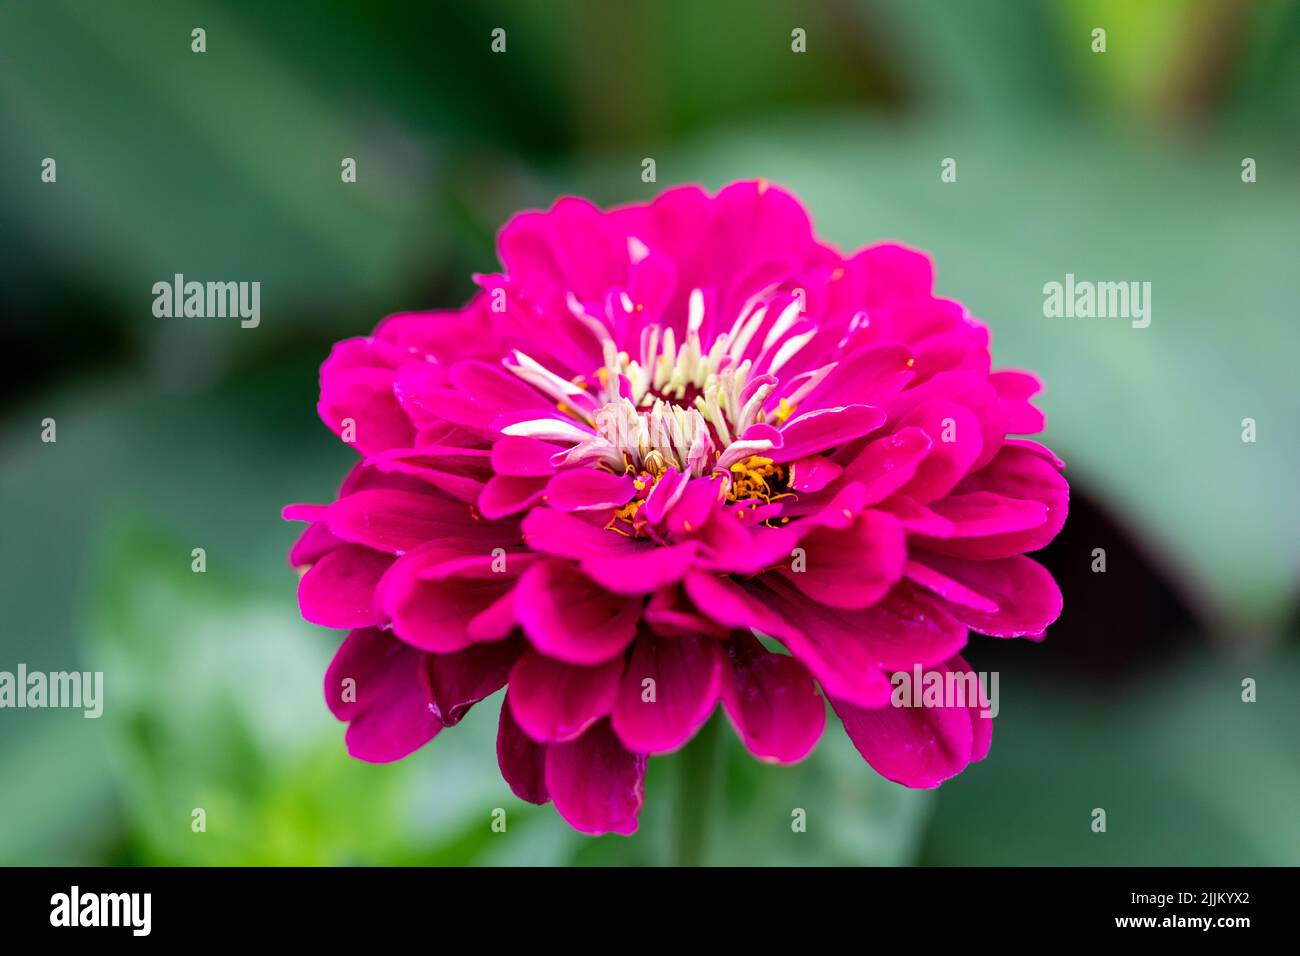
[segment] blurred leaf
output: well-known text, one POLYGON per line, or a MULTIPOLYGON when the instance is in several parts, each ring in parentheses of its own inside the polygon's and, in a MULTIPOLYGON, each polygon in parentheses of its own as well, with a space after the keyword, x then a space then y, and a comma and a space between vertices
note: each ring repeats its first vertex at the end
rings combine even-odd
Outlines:
POLYGON ((1294 866, 1300 864, 1300 761, 1296 754, 1295 729, 1300 723, 1295 689, 1300 683, 1300 657, 1293 647, 1286 656, 1237 662, 1202 659, 1138 686, 1101 695, 1066 686, 1037 686, 1003 673, 1001 703, 991 758, 943 786, 927 841, 924 862, 948 865, 1027 865, 1294 866), (1242 703, 1241 679, 1257 680, 1258 702, 1242 703), (1106 810, 1107 832, 1091 831, 1093 808, 1106 810))

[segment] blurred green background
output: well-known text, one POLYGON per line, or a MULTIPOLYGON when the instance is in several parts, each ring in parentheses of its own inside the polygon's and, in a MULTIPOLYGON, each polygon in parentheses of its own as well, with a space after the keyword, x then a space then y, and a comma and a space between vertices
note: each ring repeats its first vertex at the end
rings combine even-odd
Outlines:
POLYGON ((766 177, 803 197, 822 235, 844 248, 895 238, 935 255, 940 293, 961 299, 993 329, 995 365, 1034 368, 1046 382, 1047 441, 1066 459, 1075 497, 1067 530, 1043 556, 1064 587, 1067 610, 1043 646, 975 638, 971 663, 1001 672, 1001 709, 991 757, 936 792, 911 792, 875 777, 832 721, 814 756, 794 769, 758 765, 728 733, 704 859, 712 863, 1300 864, 1300 643, 1297 639, 1300 302, 1300 8, 1292 1, 908 0, 435 3, 49 2, 0 4, 0 349, 6 368, 0 383, 0 670, 105 670, 105 716, 87 721, 76 711, 0 711, 0 862, 45 864, 672 863, 676 757, 652 760, 640 834, 591 840, 511 796, 495 768, 496 696, 406 762, 377 768, 349 760, 318 685, 340 635, 299 621, 282 503, 329 500, 352 457, 315 419, 316 370, 334 339, 365 333, 387 312, 458 305, 471 292, 470 273, 495 268, 494 231, 514 212, 574 191, 600 202, 642 201, 671 184, 766 177), (1042 285, 1065 276, 1152 282, 1152 325, 1043 318, 1042 285), (262 282, 262 323, 153 317, 151 285, 180 272, 191 278, 262 282), (208 573, 190 573, 191 548, 207 549, 208 573), (507 833, 490 832, 492 807, 509 810, 507 833), (341 158, 357 159, 358 182, 340 183, 341 158), (1108 833, 1090 832, 1092 808, 1107 809, 1108 833), (791 833, 792 808, 808 811, 808 833, 791 833), (1258 681, 1258 702, 1241 703, 1242 678, 1258 681), (507 30, 507 53, 489 52, 494 27, 507 30), (1107 549, 1107 574, 1089 571, 1095 547, 1107 549), (40 182, 43 158, 57 159, 57 183, 40 182), (207 53, 190 52, 192 28, 206 29, 207 53), (206 808, 207 833, 190 831, 193 807, 206 808), (57 444, 40 442, 45 417, 57 419, 57 444), (945 157, 957 159, 957 183, 939 181, 945 157), (640 181, 644 157, 656 159, 658 183, 640 181), (1107 29, 1107 52, 1091 53, 1093 28, 1107 29), (1257 161, 1258 182, 1241 182, 1242 158, 1257 161), (1240 441, 1245 417, 1257 420, 1258 442, 1240 441), (793 28, 807 31, 807 53, 791 52, 793 28))

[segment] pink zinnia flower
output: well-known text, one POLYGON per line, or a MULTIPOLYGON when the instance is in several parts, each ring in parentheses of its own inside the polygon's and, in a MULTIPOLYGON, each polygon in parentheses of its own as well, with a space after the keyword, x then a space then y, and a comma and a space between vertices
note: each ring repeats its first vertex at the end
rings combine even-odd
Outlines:
POLYGON ((476 277, 481 290, 461 311, 394 314, 370 336, 340 342, 323 366, 319 415, 362 456, 331 505, 290 505, 285 517, 310 523, 290 557, 307 571, 298 590, 303 616, 322 626, 351 629, 325 676, 326 701, 347 727, 349 753, 368 761, 398 760, 457 723, 472 705, 506 685, 496 750, 503 777, 521 799, 553 803, 570 825, 587 833, 635 831, 647 757, 677 750, 721 704, 747 748, 764 761, 797 762, 811 751, 824 728, 826 696, 864 759, 882 775, 911 787, 933 787, 988 753, 992 723, 974 706, 890 707, 892 672, 970 670, 960 655, 969 632, 1039 640, 1062 606, 1051 574, 1024 554, 1046 545, 1063 526, 1069 491, 1050 450, 1017 436, 1041 431, 1045 420, 1028 400, 1041 386, 1026 372, 990 372, 989 334, 959 303, 933 296, 931 260, 899 245, 876 245, 846 257, 813 237, 806 210, 787 192, 749 181, 710 196, 694 186, 670 190, 650 203, 605 211, 574 197, 512 219, 498 239, 503 272, 476 277), (790 654, 771 652, 754 633, 777 640, 790 654))

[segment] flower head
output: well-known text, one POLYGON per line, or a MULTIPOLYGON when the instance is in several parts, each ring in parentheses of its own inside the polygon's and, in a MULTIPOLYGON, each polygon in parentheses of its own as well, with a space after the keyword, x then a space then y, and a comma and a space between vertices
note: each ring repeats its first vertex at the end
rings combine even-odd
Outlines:
POLYGON ((499 768, 517 796, 554 805, 573 827, 589 833, 635 831, 647 757, 681 748, 720 703, 746 745, 759 759, 793 763, 808 754, 824 730, 826 697, 866 761, 890 780, 930 788, 987 754, 992 724, 973 703, 905 709, 890 705, 895 671, 964 672, 967 632, 1040 639, 1062 606, 1051 574, 1024 554, 1048 544, 1065 521, 1068 491, 1053 453, 1026 438, 1045 424, 1029 400, 1041 386, 1026 372, 990 371, 989 334, 959 303, 933 296, 931 260, 899 245, 876 245, 846 257, 815 239, 799 201, 761 181, 708 193, 692 187, 669 190, 650 203, 605 211, 574 197, 512 219, 498 239, 503 272, 476 277, 480 290, 462 311, 394 314, 372 336, 340 342, 322 367, 320 417, 362 455, 332 504, 289 506, 285 517, 310 522, 290 560, 309 567, 298 591, 303 615, 315 624, 351 630, 326 674, 325 696, 359 759, 398 760, 458 722, 471 705, 505 686, 498 738, 499 768))

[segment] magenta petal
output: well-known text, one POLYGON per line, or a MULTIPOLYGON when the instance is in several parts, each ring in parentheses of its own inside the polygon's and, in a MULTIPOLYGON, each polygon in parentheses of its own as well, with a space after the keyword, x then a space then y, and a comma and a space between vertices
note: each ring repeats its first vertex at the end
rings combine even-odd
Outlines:
POLYGON ((439 496, 387 489, 372 489, 345 496, 330 505, 327 514, 328 529, 339 538, 377 550, 399 553, 409 550, 427 541, 457 532, 471 520, 467 506, 439 496))
POLYGON ((824 380, 813 389, 801 403, 803 407, 812 408, 846 405, 855 402, 878 404, 898 393, 916 375, 909 369, 910 349, 897 343, 886 343, 880 345, 859 349, 837 359, 836 363, 824 380))
POLYGON ((906 570, 906 576, 909 580, 951 603, 985 613, 995 613, 998 609, 995 602, 946 576, 923 563, 916 561, 909 561, 906 570))
POLYGON ((819 741, 825 722, 825 704, 808 672, 794 657, 769 652, 749 633, 737 632, 723 644, 728 661, 722 686, 722 699, 726 713, 747 747, 757 758, 791 764, 803 759, 819 741))
POLYGON ((425 674, 434 706, 444 726, 452 726, 459 722, 472 705, 491 695, 504 686, 511 669, 526 646, 521 639, 476 644, 464 650, 448 654, 431 654, 427 656, 425 674))
POLYGON ((546 787, 558 812, 573 827, 582 832, 596 835, 610 832, 629 835, 637 830, 637 818, 642 804, 646 757, 626 751, 606 721, 601 721, 576 740, 547 746, 545 765, 546 787))
POLYGON ((306 620, 325 627, 338 628, 360 628, 383 623, 385 614, 375 606, 374 597, 376 586, 393 562, 392 556, 354 545, 343 545, 326 554, 304 575, 299 584, 298 594, 301 613, 306 620))
POLYGON ((581 562, 583 571, 603 587, 615 593, 633 595, 647 594, 679 581, 689 572, 699 547, 694 541, 665 547, 651 547, 640 550, 627 549, 620 553, 587 558, 581 562))
POLYGON ((953 616, 980 633, 1002 637, 1039 637, 1044 629, 1058 618, 1062 609, 1062 597, 1054 578, 1042 565, 1023 555, 984 561, 974 561, 921 552, 917 556, 918 563, 926 565, 997 605, 997 611, 978 611, 961 603, 951 603, 948 609, 953 616))
POLYGON ((328 426, 364 454, 371 454, 395 447, 408 447, 416 430, 399 403, 394 392, 394 374, 391 369, 361 368, 330 369, 328 361, 322 371, 321 396, 318 405, 319 415, 328 426))
POLYGON ((926 548, 957 557, 980 559, 1001 558, 1039 549, 1054 539, 1064 525, 1068 510, 1069 487, 1053 463, 1034 449, 1009 444, 1002 447, 988 465, 964 479, 955 490, 959 495, 990 493, 1008 498, 1040 503, 1046 510, 1045 519, 1031 527, 997 533, 991 531, 981 536, 926 543, 926 548))
POLYGON ((532 566, 522 576, 514 593, 516 616, 534 646, 550 657, 578 665, 597 664, 621 654, 633 639, 643 602, 640 598, 629 598, 612 594, 599 587, 565 559, 546 559, 532 566))
POLYGON ((831 703, 852 742, 869 765, 887 779, 914 788, 932 788, 961 772, 971 762, 973 749, 973 727, 966 708, 929 707, 906 708, 889 706, 870 709, 859 708, 831 697, 831 703))
POLYGON ((509 675, 509 683, 512 712, 520 727, 535 740, 548 743, 574 739, 595 722, 609 713, 614 703, 624 665, 621 656, 594 667, 578 667, 542 655, 529 648, 519 657, 509 675))
POLYGON ((527 544, 532 550, 580 561, 596 555, 612 555, 638 551, 638 545, 626 538, 596 525, 574 513, 566 513, 543 507, 538 507, 529 512, 519 526, 527 544))
POLYGON ((480 513, 489 520, 496 520, 526 509, 540 501, 545 491, 548 479, 544 477, 523 477, 504 475, 495 475, 485 483, 477 502, 480 513))
POLYGON ((438 653, 450 653, 462 650, 476 641, 503 636, 500 630, 490 625, 501 623, 499 616, 480 617, 493 609, 513 588, 515 581, 502 574, 501 580, 452 578, 432 578, 424 576, 434 558, 425 553, 414 552, 399 559, 383 583, 380 599, 398 637, 419 648, 438 653), (476 632, 471 634, 472 621, 476 632))
POLYGON ((534 804, 543 804, 549 801, 544 778, 547 745, 536 742, 521 730, 511 713, 510 701, 508 694, 501 706, 497 743, 498 764, 503 777, 513 793, 521 799, 534 804))
POLYGON ((943 537, 947 539, 980 538, 1025 530, 1041 526, 1047 519, 1048 509, 1042 502, 1007 497, 984 491, 950 495, 931 504, 930 509, 950 522, 952 526, 943 537))
POLYGON ((679 501, 687 489, 688 477, 674 468, 669 468, 664 472, 646 497, 641 514, 650 524, 658 524, 679 501))
POLYGON ((799 544, 805 553, 806 568, 801 571, 783 567, 780 573, 813 599, 835 608, 862 608, 875 603, 902 577, 907 558, 904 532, 897 519, 885 512, 870 510, 863 513, 846 529, 821 528, 805 536, 799 544))
POLYGON ((767 455, 775 462, 792 461, 845 444, 878 428, 885 420, 885 412, 877 407, 865 405, 849 405, 841 407, 815 410, 798 416, 787 423, 779 430, 785 443, 767 455))
POLYGON ((835 696, 863 706, 879 706, 889 700, 892 685, 880 666, 880 658, 857 631, 845 626, 838 616, 843 614, 813 601, 785 582, 777 579, 765 588, 757 588, 753 593, 774 612, 781 624, 779 630, 765 632, 777 637, 814 676, 828 696, 835 696))
POLYGON ((493 471, 499 475, 526 477, 548 477, 556 471, 555 466, 550 462, 553 456, 565 450, 562 446, 523 436, 503 436, 493 444, 490 458, 493 471))
POLYGON ((921 463, 929 452, 932 442, 923 430, 914 427, 900 429, 892 434, 871 442, 845 467, 843 478, 845 482, 862 483, 864 504, 869 505, 883 501, 912 479, 921 463))
POLYGON ((423 677, 424 655, 375 628, 353 630, 340 646, 325 674, 324 688, 327 705, 337 718, 349 722, 346 743, 350 756, 369 762, 388 762, 400 759, 422 746, 438 734, 443 725, 436 715, 423 677))
POLYGON ((315 521, 304 530, 291 549, 289 555, 289 564, 296 568, 308 567, 320 560, 323 556, 345 542, 331 534, 323 521, 315 521))
POLYGON ((499 365, 475 360, 458 362, 449 369, 449 377, 451 385, 472 399, 479 406, 495 413, 529 409, 550 413, 552 405, 546 398, 511 372, 499 365))
POLYGON ((661 636, 645 630, 636 640, 620 685, 611 720, 613 730, 628 749, 636 753, 659 754, 674 751, 688 741, 714 710, 720 689, 721 657, 717 640, 695 635, 661 636))
POLYGON ((921 504, 927 504, 949 493, 974 466, 984 447, 980 421, 970 409, 951 401, 937 400, 919 404, 899 421, 899 428, 919 427, 931 440, 930 450, 902 491, 921 504))
POLYGON ((843 468, 824 456, 811 456, 791 463, 790 468, 790 487, 797 492, 814 492, 819 491, 842 474, 843 468))
POLYGON ((550 479, 545 491, 545 500, 550 507, 564 512, 601 509, 621 506, 629 501, 636 492, 632 477, 591 468, 581 467, 561 472, 550 479))
POLYGON ((727 628, 741 630, 754 629, 784 641, 791 628, 774 610, 728 577, 694 571, 683 582, 686 593, 700 612, 727 628))
POLYGON ((840 612, 837 619, 857 634, 883 670, 909 669, 917 663, 927 666, 946 660, 963 648, 967 642, 967 627, 944 609, 942 602, 906 583, 896 586, 880 603, 861 611, 840 612))
POLYGON ((1034 375, 1020 371, 1009 370, 990 373, 989 381, 1007 408, 1007 432, 1014 434, 1036 434, 1045 428, 1045 418, 1042 412, 1032 405, 1028 399, 1042 390, 1042 384, 1034 375))
MULTIPOLYGON (((968 700, 944 700, 942 705, 916 706, 887 706, 871 709, 863 709, 832 698, 831 702, 855 746, 870 765, 888 779, 913 788, 932 788, 962 771, 969 763, 986 756, 991 738, 991 718, 979 716, 984 699, 978 683, 968 695, 969 684, 965 683, 958 689, 968 700)), ((971 674, 970 669, 959 656, 943 664, 932 665, 925 671, 946 683, 948 674, 971 674)))

